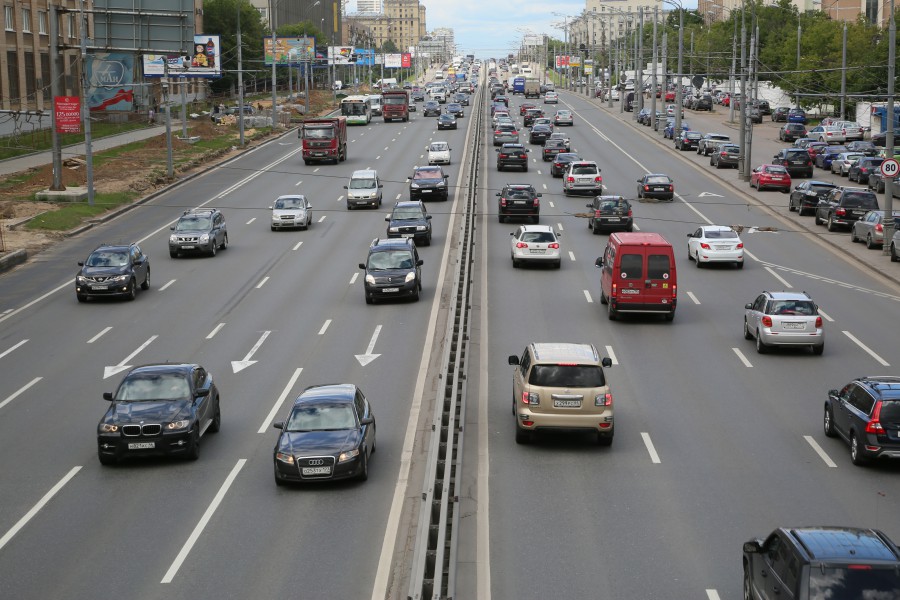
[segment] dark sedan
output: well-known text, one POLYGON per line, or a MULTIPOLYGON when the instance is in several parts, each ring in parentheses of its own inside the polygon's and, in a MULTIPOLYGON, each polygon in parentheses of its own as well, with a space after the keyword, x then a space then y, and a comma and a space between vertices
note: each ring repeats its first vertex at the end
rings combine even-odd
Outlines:
POLYGON ((114 393, 104 393, 103 398, 111 403, 98 425, 98 455, 101 465, 111 465, 126 457, 171 455, 184 457, 193 460, 199 457, 200 437, 208 431, 218 432, 221 425, 220 403, 218 391, 209 372, 198 364, 170 364, 166 363, 136 367, 126 375, 114 393))
POLYGON ((457 118, 464 118, 464 113, 463 108, 461 104, 457 102, 453 102, 447 104, 445 111, 450 114, 457 118))
POLYGON ((526 110, 523 118, 523 122, 526 127, 531 126, 535 119, 544 117, 543 110, 536 108, 526 110))
POLYGON ((413 238, 416 244, 430 245, 432 237, 431 215, 427 214, 427 209, 422 201, 398 201, 391 214, 386 216, 384 220, 388 222, 387 233, 387 238, 413 238))
POLYGON ((800 183, 792 190, 789 200, 789 211, 797 211, 800 216, 813 213, 821 200, 825 198, 831 190, 837 186, 831 183, 822 181, 811 180, 800 183))
POLYGON ((695 149, 697 148, 702 137, 701 132, 683 131, 675 136, 674 142, 675 148, 681 151, 695 149))
POLYGON ((868 183, 870 175, 875 171, 878 171, 884 159, 880 157, 865 157, 853 163, 849 169, 848 174, 849 180, 862 184, 868 183))
POLYGON ((586 207, 591 209, 588 226, 595 235, 603 231, 633 231, 633 211, 628 200, 620 196, 597 196, 586 207))
POLYGON ((561 139, 548 139, 544 144, 542 151, 542 160, 546 162, 553 160, 556 155, 563 153, 567 150, 565 141, 561 139))
POLYGON ((281 431, 273 451, 275 484, 327 481, 349 478, 368 479, 368 463, 376 445, 376 424, 371 406, 358 387, 352 384, 329 384, 309 387, 297 397, 286 420, 272 425, 281 431))
POLYGON ((873 157, 878 154, 878 150, 876 146, 873 142, 866 140, 855 140, 846 144, 847 150, 849 152, 859 152, 865 154, 866 156, 873 157))
POLYGON ((423 116, 427 117, 430 116, 441 116, 441 109, 440 104, 436 101, 425 101, 423 108, 423 116))
POLYGON ((532 144, 543 144, 548 139, 552 132, 552 130, 548 125, 537 124, 531 128, 529 136, 529 142, 532 144))
POLYGON ((674 197, 674 182, 668 175, 662 174, 646 174, 642 178, 637 180, 637 194, 639 198, 654 198, 673 201, 674 197))
POLYGON ((441 114, 438 118, 437 126, 438 130, 449 129, 457 129, 457 121, 455 116, 446 112, 445 114, 441 114))
POLYGON ((551 177, 562 177, 566 171, 570 162, 582 160, 580 156, 576 153, 559 153, 554 158, 550 168, 551 177))
POLYGON ((447 200, 449 195, 447 184, 448 174, 445 174, 440 166, 422 166, 416 168, 412 176, 409 181, 409 192, 411 200, 423 200, 434 199, 447 200))

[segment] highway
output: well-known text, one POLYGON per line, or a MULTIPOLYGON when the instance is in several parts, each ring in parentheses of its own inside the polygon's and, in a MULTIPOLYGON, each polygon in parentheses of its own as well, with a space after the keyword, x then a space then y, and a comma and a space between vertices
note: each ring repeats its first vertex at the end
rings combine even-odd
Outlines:
MULTIPOLYGON (((409 123, 374 123, 348 129, 349 159, 340 165, 303 166, 295 132, 256 149, 46 253, 0 279, 0 596, 14 598, 90 598, 114 586, 133 598, 407 598, 406 571, 428 432, 422 420, 439 387, 432 360, 441 350, 443 297, 457 202, 428 203, 435 234, 431 247, 422 248, 424 287, 421 301, 365 305, 359 264, 371 239, 384 234, 384 216, 394 201, 408 197, 406 179, 430 140, 447 139, 453 149, 450 183, 458 186, 472 109, 468 107, 457 131, 435 131, 435 120, 415 113, 409 123), (213 372, 222 397, 223 431, 204 437, 199 461, 141 460, 103 468, 96 459, 96 425, 125 367, 156 361, 198 362, 213 372), (367 481, 276 489, 272 476, 273 421, 285 416, 291 399, 310 384, 347 381, 358 384, 373 405, 379 438, 367 481), (98 242, 138 241, 151 258, 152 287, 133 302, 76 302, 72 282, 77 265, 98 242), (214 258, 168 258, 167 229, 184 209, 202 205, 220 207, 228 219, 229 247, 214 258), (315 221, 309 231, 271 232, 267 207, 277 195, 299 192, 311 199, 315 221), (385 184, 382 209, 346 211, 342 187, 354 169, 377 168, 385 184)), ((647 171, 670 173, 676 180, 675 203, 633 203, 638 228, 662 233, 677 248, 679 303, 674 322, 636 318, 608 321, 594 261, 604 251, 606 235, 592 235, 582 217, 588 197, 565 197, 534 145, 530 172, 496 172, 491 144, 484 150, 476 236, 473 353, 467 412, 457 598, 738 599, 741 595, 741 543, 785 524, 835 524, 879 527, 900 541, 898 464, 853 467, 846 445, 821 433, 824 394, 859 375, 896 373, 896 321, 900 290, 786 224, 723 181, 719 174, 649 139, 583 98, 561 91, 562 104, 575 110, 572 147, 601 166, 607 192, 634 197, 637 178, 647 171), (528 446, 516 445, 510 405, 512 372, 506 359, 532 341, 592 342, 614 361, 608 372, 616 407, 616 438, 611 448, 599 448, 585 435, 547 435, 528 446), (807 290, 827 316, 824 356, 788 350, 759 356, 741 334, 743 306, 763 290, 807 290), (497 223, 497 191, 506 182, 531 182, 543 193, 541 222, 561 230, 563 268, 511 268, 508 235, 517 225, 497 223), (743 233, 748 259, 744 269, 695 267, 686 257, 686 234, 705 223, 781 228, 776 233, 743 233)))

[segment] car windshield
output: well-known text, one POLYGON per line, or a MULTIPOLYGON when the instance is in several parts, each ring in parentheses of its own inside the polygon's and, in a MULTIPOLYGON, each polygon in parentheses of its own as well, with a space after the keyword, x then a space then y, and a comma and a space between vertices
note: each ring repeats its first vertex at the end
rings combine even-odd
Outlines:
POLYGON ((847 567, 831 567, 811 568, 809 579, 809 598, 814 599, 839 598, 843 600, 867 600, 895 598, 900 597, 900 574, 894 566, 883 568, 865 565, 859 568, 847 567))
POLYGON ((91 267, 120 267, 128 264, 128 254, 124 252, 115 252, 104 251, 100 252, 95 252, 90 255, 85 264, 91 267))
POLYGON ((375 179, 371 178, 354 178, 350 180, 349 189, 372 189, 376 187, 375 179))
POLYGON ((865 208, 876 209, 878 206, 877 199, 874 194, 866 193, 846 193, 842 200, 842 205, 845 207, 858 208, 865 208))
POLYGON ((288 197, 290 198, 279 198, 276 202, 274 208, 277 209, 293 209, 302 207, 302 200, 299 198, 288 197))
POLYGON ((285 425, 285 430, 289 432, 344 430, 356 428, 357 424, 353 410, 349 405, 313 405, 295 407, 285 425))
POLYGON ((317 127, 305 126, 302 130, 304 139, 312 139, 317 140, 330 139, 334 139, 334 130, 331 126, 323 127, 317 127))
POLYGON ((368 270, 412 269, 414 265, 412 254, 406 250, 396 250, 392 251, 379 251, 371 253, 368 260, 368 270))
POLYGON ((139 373, 130 376, 124 380, 117 391, 115 399, 121 401, 177 400, 189 398, 191 394, 189 382, 183 375, 173 374, 139 373))
POLYGON ((408 207, 396 207, 393 212, 392 217, 393 220, 419 220, 424 219, 424 215, 421 209, 414 206, 408 207))
POLYGON ((731 230, 706 230, 705 233, 705 239, 737 239, 738 235, 735 231, 731 230))
POLYGON ((670 179, 666 176, 647 176, 645 182, 651 184, 666 184, 670 183, 670 179))
POLYGON ((207 230, 210 226, 210 217, 206 216, 189 216, 187 217, 182 217, 176 225, 176 231, 190 231, 207 230))
POLYGON ((435 152, 440 152, 449 150, 448 144, 444 143, 433 143, 430 148, 430 151, 435 152))
POLYGON ((529 384, 538 386, 551 387, 580 388, 590 388, 601 387, 605 385, 604 373, 600 367, 595 365, 544 365, 538 364, 532 368, 529 378, 529 384))
POLYGON ((816 314, 815 304, 811 301, 797 300, 780 300, 773 302, 770 314, 777 315, 791 315, 810 316, 816 314))
POLYGON ((524 232, 519 239, 523 242, 540 243, 550 243, 555 242, 555 235, 551 232, 524 232))
POLYGON ((418 180, 427 179, 441 179, 441 171, 438 169, 418 169, 414 175, 414 179, 418 180))

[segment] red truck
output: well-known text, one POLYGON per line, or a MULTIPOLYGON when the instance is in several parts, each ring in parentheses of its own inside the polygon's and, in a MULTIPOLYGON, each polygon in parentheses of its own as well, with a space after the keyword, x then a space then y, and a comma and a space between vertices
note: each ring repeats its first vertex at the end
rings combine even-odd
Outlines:
POLYGON ((387 90, 382 92, 382 109, 383 117, 385 122, 391 121, 399 119, 405 122, 409 119, 409 92, 401 89, 397 90, 387 90))
POLYGON ((312 162, 332 162, 336 164, 347 159, 347 133, 346 116, 323 118, 312 118, 304 120, 298 131, 298 136, 302 141, 302 154, 304 162, 308 165, 312 162))

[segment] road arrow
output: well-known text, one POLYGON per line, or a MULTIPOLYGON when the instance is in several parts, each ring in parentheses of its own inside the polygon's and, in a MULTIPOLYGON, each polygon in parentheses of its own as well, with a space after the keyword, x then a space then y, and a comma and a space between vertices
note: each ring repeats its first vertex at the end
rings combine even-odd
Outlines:
POLYGON ((697 197, 717 197, 722 198, 723 196, 718 194, 707 192, 703 192, 697 195, 697 197))
POLYGON ((361 365, 361 366, 365 366, 373 361, 381 355, 379 354, 373 354, 372 351, 373 351, 383 325, 378 325, 375 329, 366 350, 366 353, 361 355, 354 355, 361 365))
POLYGON ((247 354, 241 361, 232 361, 231 363, 234 373, 237 373, 250 366, 256 363, 258 361, 250 360, 255 353, 261 346, 272 331, 264 331, 262 336, 260 338, 247 354))
POLYGON ((157 335, 153 335, 139 347, 129 355, 122 360, 118 365, 112 366, 106 366, 104 369, 104 374, 103 378, 105 379, 131 368, 132 365, 126 364, 139 353, 152 343, 158 336, 157 335))

